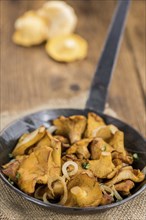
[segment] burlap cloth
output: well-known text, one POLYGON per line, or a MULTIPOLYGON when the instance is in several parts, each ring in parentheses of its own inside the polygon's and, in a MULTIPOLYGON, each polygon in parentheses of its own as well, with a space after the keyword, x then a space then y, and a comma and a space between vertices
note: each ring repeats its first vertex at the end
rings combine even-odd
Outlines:
MULTIPOLYGON (((68 215, 55 212, 44 208, 34 204, 26 200, 20 196, 12 190, 0 179, 0 220, 58 220, 89 220, 93 219, 94 220, 146 220, 146 190, 137 197, 130 201, 122 205, 100 213, 87 215, 68 215)), ((51 108, 64 107, 70 107, 83 108, 85 102, 84 95, 67 101, 63 100, 50 100, 48 104, 36 108, 29 111, 21 112, 5 112, 1 113, 0 118, 0 125, 1 129, 7 124, 16 118, 20 117, 30 112, 34 112, 36 110, 51 108)), ((117 116, 111 109, 107 108, 106 112, 112 115, 117 116)))

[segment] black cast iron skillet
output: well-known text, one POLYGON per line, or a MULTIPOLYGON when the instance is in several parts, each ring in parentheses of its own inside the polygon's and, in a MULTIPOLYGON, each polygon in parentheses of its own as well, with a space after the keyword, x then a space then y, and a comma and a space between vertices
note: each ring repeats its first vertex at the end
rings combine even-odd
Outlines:
MULTIPOLYGON (((19 137, 24 133, 30 132, 32 131, 42 124, 48 127, 51 125, 51 121, 56 118, 60 116, 83 115, 87 116, 87 113, 92 111, 100 115, 104 119, 107 124, 113 124, 117 126, 120 130, 124 131, 125 135, 125 145, 128 151, 134 153, 138 153, 139 157, 138 161, 134 163, 134 168, 142 170, 146 165, 146 141, 138 132, 128 125, 119 120, 107 115, 102 113, 104 109, 107 93, 108 88, 114 64, 116 59, 121 37, 122 35, 130 0, 119 0, 117 8, 114 15, 113 19, 106 42, 94 77, 91 87, 90 93, 84 110, 78 109, 57 109, 45 110, 29 115, 17 120, 12 123, 1 132, 0 137, 0 165, 6 164, 9 160, 8 154, 12 151, 16 144, 19 137)), ((41 201, 31 197, 24 193, 14 186, 10 184, 6 177, 1 173, 1 177, 8 186, 16 192, 28 200, 39 205, 49 208, 56 211, 67 213, 75 213, 79 214, 92 213, 110 208, 115 207, 124 203, 133 198, 142 192, 146 187, 146 179, 141 184, 137 184, 131 195, 123 200, 112 204, 96 207, 81 208, 75 207, 66 207, 55 204, 46 204, 41 201)))

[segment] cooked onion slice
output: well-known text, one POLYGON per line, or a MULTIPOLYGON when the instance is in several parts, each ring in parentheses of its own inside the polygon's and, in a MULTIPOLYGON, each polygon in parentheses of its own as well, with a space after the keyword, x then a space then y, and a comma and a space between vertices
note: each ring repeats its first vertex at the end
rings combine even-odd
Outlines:
POLYGON ((64 194, 59 203, 57 204, 64 205, 66 202, 68 197, 68 193, 66 183, 63 177, 59 177, 58 180, 60 180, 61 184, 62 183, 64 190, 64 194))
MULTIPOLYGON (((66 184, 64 176, 60 177, 61 176, 58 176, 51 179, 53 180, 49 181, 48 182, 48 187, 51 191, 54 196, 53 188, 52 187, 52 183, 58 180, 62 183, 64 192, 63 196, 58 204, 64 205, 67 200, 68 196, 68 193, 66 184)), ((46 199, 47 195, 45 193, 43 196, 43 202, 44 200, 47 204, 47 197, 46 199)))
POLYGON ((34 197, 37 199, 43 199, 43 196, 39 196, 39 191, 45 186, 40 186, 35 190, 34 195, 34 197))
POLYGON ((70 178, 70 176, 75 175, 77 173, 78 169, 78 164, 73 161, 68 161, 64 163, 62 167, 62 172, 65 177, 65 178, 69 180, 70 178), (74 167, 74 168, 75 169, 70 172, 67 171, 67 167, 71 166, 70 165, 74 167))
POLYGON ((57 127, 52 125, 52 127, 51 125, 48 129, 49 133, 53 134, 52 133, 57 129, 57 127))
POLYGON ((94 129, 92 133, 93 137, 96 137, 97 132, 101 129, 106 127, 107 126, 103 125, 101 126, 100 126, 95 129, 94 129))
POLYGON ((103 184, 100 184, 100 187, 103 193, 106 194, 108 193, 106 192, 110 193, 111 196, 115 195, 114 194, 113 190, 109 187, 103 184))
POLYGON ((47 199, 47 193, 45 192, 43 196, 43 201, 48 204, 50 204, 47 199))
POLYGON ((141 172, 145 175, 146 175, 146 165, 142 170, 141 172))
POLYGON ((120 201, 120 200, 124 200, 123 199, 115 188, 114 185, 112 187, 114 195, 116 198, 116 199, 120 201))

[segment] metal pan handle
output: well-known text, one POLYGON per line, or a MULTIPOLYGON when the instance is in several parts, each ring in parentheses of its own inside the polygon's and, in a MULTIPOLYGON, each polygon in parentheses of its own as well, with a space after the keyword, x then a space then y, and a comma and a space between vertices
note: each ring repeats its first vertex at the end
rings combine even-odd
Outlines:
POLYGON ((118 3, 117 7, 114 14, 107 38, 105 42, 101 56, 94 76, 92 81, 91 88, 89 94, 89 96, 86 103, 86 109, 91 109, 103 112, 104 110, 107 97, 108 91, 109 86, 116 61, 124 29, 126 19, 128 10, 130 4, 130 0, 119 0, 118 3))

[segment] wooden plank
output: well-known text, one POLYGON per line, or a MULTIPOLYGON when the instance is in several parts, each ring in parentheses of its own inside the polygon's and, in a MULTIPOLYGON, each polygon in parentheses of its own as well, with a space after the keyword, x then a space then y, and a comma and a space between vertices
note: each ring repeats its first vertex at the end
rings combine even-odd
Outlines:
POLYGON ((146 99, 146 86, 145 81, 146 67, 146 57, 145 53, 146 49, 146 35, 145 31, 146 25, 146 1, 141 0, 139 1, 135 0, 137 1, 133 1, 131 7, 131 12, 129 18, 128 24, 128 28, 126 32, 127 44, 127 45, 131 51, 131 54, 133 57, 136 73, 138 82, 139 82, 143 99, 146 99))
POLYGON ((133 126, 141 132, 146 137, 146 115, 145 102, 146 98, 145 76, 146 67, 145 60, 145 46, 144 19, 145 15, 144 10, 145 1, 133 1, 131 7, 128 19, 127 26, 121 50, 113 81, 111 90, 110 95, 109 101, 114 108, 119 114, 122 119, 133 126), (118 87, 115 85, 117 83, 118 87))
POLYGON ((85 0, 81 0, 77 5, 74 1, 70 1, 74 7, 79 19, 77 30, 77 33, 81 35, 87 39, 89 43, 89 52, 88 57, 86 60, 68 64, 59 64, 48 58, 44 49, 44 45, 30 48, 25 48, 12 44, 11 37, 14 30, 13 26, 15 19, 25 11, 33 8, 37 8, 37 3, 41 1, 18 1, 2 1, 2 30, 3 28, 2 37, 2 44, 1 48, 2 54, 2 87, 1 89, 2 111, 9 109, 16 110, 21 110, 31 108, 36 105, 44 103, 51 98, 64 98, 68 99, 81 92, 85 91, 89 88, 91 79, 99 56, 107 29, 114 7, 115 2, 106 0, 105 2, 99 2, 94 5, 94 1, 90 4, 85 4, 85 0), (79 86, 80 90, 76 91, 72 90, 74 84, 79 86), (102 17, 101 6, 105 10, 102 17), (79 80, 79 76, 82 81, 82 85, 79 80))

